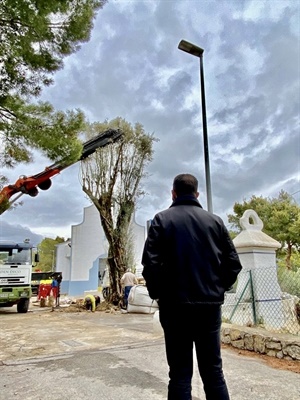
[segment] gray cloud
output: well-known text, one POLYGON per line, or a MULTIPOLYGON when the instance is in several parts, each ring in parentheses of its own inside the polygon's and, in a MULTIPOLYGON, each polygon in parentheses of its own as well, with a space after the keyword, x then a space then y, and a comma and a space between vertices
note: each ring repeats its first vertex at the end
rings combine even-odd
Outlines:
MULTIPOLYGON (((155 145, 154 161, 146 168, 150 176, 142 182, 147 195, 138 201, 137 221, 143 224, 159 210, 170 205, 170 191, 173 177, 180 172, 193 172, 199 179, 201 202, 206 208, 206 202, 198 59, 177 49, 180 40, 185 39, 204 48, 204 67, 212 188, 214 212, 225 218, 235 202, 253 195, 276 196, 281 188, 293 194, 299 187, 299 102, 299 4, 293 1, 277 2, 262 1, 258 2, 229 0, 204 2, 192 1, 179 2, 161 1, 109 2, 98 14, 90 42, 83 45, 80 51, 65 60, 65 67, 55 77, 55 85, 44 91, 42 98, 50 101, 59 109, 82 108, 91 121, 102 121, 120 116, 132 123, 139 122, 160 140, 155 145)), ((72 224, 81 223, 84 207, 90 204, 83 194, 78 179, 79 163, 53 178, 53 186, 33 199, 27 197, 22 208, 3 214, 2 220, 10 224, 19 224, 48 233, 64 230, 68 233, 72 224)), ((43 159, 29 167, 35 174, 47 165, 43 159)), ((18 174, 25 173, 24 166, 8 173, 11 181, 16 181, 18 174)))
POLYGON ((36 234, 30 230, 28 227, 25 227, 19 224, 15 225, 10 224, 4 221, 1 221, 0 232, 0 239, 5 240, 3 239, 16 242, 22 242, 26 239, 30 239, 30 243, 31 243, 36 246, 37 245, 42 241, 43 237, 44 236, 36 234))

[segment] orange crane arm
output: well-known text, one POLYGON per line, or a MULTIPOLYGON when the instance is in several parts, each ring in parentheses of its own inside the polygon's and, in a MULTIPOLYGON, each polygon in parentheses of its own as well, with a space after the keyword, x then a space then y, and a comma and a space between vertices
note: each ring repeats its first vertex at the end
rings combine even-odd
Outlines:
POLYGON ((42 190, 46 190, 50 188, 52 183, 51 177, 59 173, 64 169, 79 161, 84 159, 95 152, 98 147, 103 147, 120 139, 123 133, 119 130, 113 129, 109 129, 104 132, 91 139, 83 144, 83 150, 80 159, 66 165, 62 161, 54 163, 48 167, 46 167, 44 171, 32 176, 28 177, 24 175, 20 176, 18 180, 12 185, 8 185, 2 188, 0 192, 0 215, 23 194, 27 194, 33 197, 37 196, 38 192, 38 188, 42 190), (10 201, 10 198, 17 193, 18 195, 15 199, 10 201), (1 204, 9 202, 7 207, 1 207, 1 204))

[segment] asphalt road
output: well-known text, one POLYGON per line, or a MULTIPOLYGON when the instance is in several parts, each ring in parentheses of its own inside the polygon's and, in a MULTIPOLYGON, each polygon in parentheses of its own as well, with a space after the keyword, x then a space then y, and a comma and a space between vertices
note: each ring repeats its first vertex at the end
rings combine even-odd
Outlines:
MULTIPOLYGON (((113 314, 101 312, 92 313, 84 312, 70 313, 37 309, 25 314, 17 314, 11 310, 0 311, 0 399, 29 400, 77 400, 85 398, 91 400, 166 400, 168 372, 165 356, 163 338, 160 331, 153 324, 153 315, 137 314, 113 314)), ((249 358, 229 349, 223 349, 224 370, 232 400, 300 400, 300 383, 299 374, 272 368, 258 358, 249 358)), ((195 371, 193 383, 193 400, 205 399, 198 374, 195 371)))

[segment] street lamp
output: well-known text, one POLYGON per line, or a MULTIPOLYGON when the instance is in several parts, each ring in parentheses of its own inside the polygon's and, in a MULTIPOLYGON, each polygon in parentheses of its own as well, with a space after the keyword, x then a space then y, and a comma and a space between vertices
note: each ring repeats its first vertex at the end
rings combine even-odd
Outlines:
POLYGON ((55 256, 55 250, 50 250, 52 253, 52 263, 51 272, 54 272, 55 256))
POLYGON ((206 186, 207 200, 207 208, 209 212, 213 212, 212 202, 211 187, 210 173, 209 158, 208 141, 207 132, 206 106, 205 97, 204 80, 203 59, 203 55, 204 49, 197 46, 184 40, 181 40, 177 48, 197 57, 199 57, 200 61, 200 71, 201 93, 202 114, 203 132, 204 155, 205 163, 206 186))

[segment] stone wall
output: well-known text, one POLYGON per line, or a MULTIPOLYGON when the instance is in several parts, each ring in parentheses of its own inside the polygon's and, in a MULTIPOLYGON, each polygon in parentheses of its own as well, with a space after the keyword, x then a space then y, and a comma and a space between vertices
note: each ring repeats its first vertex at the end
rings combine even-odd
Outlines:
MULTIPOLYGON (((299 363, 300 359, 300 336, 295 336, 290 334, 274 333, 265 330, 261 328, 254 328, 235 325, 223 322, 221 328, 221 339, 222 343, 226 344, 239 349, 251 351, 261 354, 263 354, 280 359, 293 360, 299 363)), ((157 335, 161 335, 163 338, 163 331, 159 319, 159 312, 158 310, 154 313, 153 320, 153 332, 157 335)))
POLYGON ((265 329, 243 327, 225 323, 222 323, 221 334, 221 339, 222 343, 227 344, 239 349, 252 351, 281 359, 300 361, 300 337, 287 334, 274 333, 263 330, 265 329))

